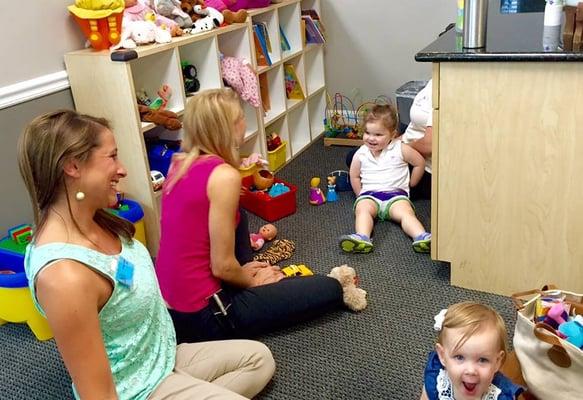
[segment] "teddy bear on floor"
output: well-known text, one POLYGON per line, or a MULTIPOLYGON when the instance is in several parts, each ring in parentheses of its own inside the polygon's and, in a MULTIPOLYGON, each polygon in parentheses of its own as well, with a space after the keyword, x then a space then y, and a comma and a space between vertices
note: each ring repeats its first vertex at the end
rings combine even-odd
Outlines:
POLYGON ((367 307, 367 302, 366 297, 367 291, 357 287, 358 279, 355 270, 347 265, 342 265, 332 269, 328 276, 337 279, 340 283, 343 289, 343 300, 346 306, 353 311, 360 311, 367 307))
POLYGON ((157 125, 161 125, 170 130, 177 130, 182 127, 182 123, 178 118, 177 114, 171 111, 167 110, 151 110, 147 105, 138 104, 138 110, 140 115, 140 119, 145 122, 151 122, 157 125))
POLYGON ((251 247, 256 251, 260 250, 262 248, 266 241, 270 241, 274 239, 277 234, 277 228, 272 224, 265 224, 260 228, 258 233, 251 233, 250 236, 251 247))

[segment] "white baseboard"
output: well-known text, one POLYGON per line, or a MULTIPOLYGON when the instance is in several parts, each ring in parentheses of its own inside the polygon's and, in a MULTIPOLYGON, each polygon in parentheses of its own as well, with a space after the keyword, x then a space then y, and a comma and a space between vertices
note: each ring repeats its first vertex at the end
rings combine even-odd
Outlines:
POLYGON ((36 78, 10 85, 0 88, 0 109, 6 108, 60 91, 70 87, 67 72, 63 70, 55 73, 49 74, 36 78))

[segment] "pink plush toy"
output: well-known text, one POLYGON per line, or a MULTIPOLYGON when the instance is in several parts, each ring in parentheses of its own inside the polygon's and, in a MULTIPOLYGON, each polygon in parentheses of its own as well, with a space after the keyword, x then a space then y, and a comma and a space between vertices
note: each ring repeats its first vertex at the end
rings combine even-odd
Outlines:
MULTIPOLYGON (((269 0, 237 0, 232 4, 227 7, 232 11, 237 11, 241 9, 246 9, 261 8, 269 6, 271 1, 269 0)), ((208 0, 207 3, 208 5, 208 0)))
POLYGON ((554 304, 549 310, 544 321, 546 323, 556 330, 559 326, 560 325, 566 322, 568 318, 568 314, 563 303, 559 302, 554 304))
POLYGON ((261 105, 260 99, 258 79, 247 61, 239 58, 223 56, 221 62, 221 67, 222 76, 225 81, 231 88, 237 92, 242 99, 257 108, 261 105))
POLYGON ((256 251, 260 250, 262 248, 266 241, 270 241, 274 239, 277 234, 277 228, 272 224, 264 224, 260 229, 258 233, 254 233, 250 234, 251 247, 256 251))

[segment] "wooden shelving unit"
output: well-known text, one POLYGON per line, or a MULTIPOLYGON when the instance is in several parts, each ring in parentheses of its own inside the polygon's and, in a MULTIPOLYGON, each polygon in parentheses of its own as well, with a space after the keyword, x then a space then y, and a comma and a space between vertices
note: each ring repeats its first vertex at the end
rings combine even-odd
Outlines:
POLYGON ((326 105, 323 45, 302 46, 301 9, 315 9, 321 17, 320 0, 287 0, 262 9, 250 10, 247 21, 207 32, 175 38, 171 43, 142 46, 135 49, 136 57, 127 61, 112 61, 109 51, 80 50, 65 54, 65 61, 77 111, 107 118, 111 122, 118 146, 119 156, 128 171, 128 177, 122 181, 121 188, 129 197, 139 202, 144 209, 148 249, 153 256, 157 254, 160 235, 160 192, 152 191, 146 147, 145 136, 174 136, 179 139, 179 134, 168 132, 150 123, 141 123, 137 109, 136 90, 143 89, 152 94, 163 84, 169 84, 174 91, 167 108, 182 116, 188 98, 185 94, 180 61, 189 61, 197 68, 201 89, 218 88, 225 86, 221 77, 220 54, 248 59, 258 75, 266 74, 272 109, 267 113, 244 102, 247 125, 244 145, 241 149, 242 154, 259 153, 266 157, 266 134, 276 132, 288 143, 286 157, 287 163, 302 151, 324 131, 323 119, 326 105), (257 67, 253 37, 253 22, 265 22, 272 44, 270 56, 273 62, 270 67, 257 67), (283 68, 286 63, 293 63, 306 95, 305 100, 290 100, 286 99, 283 68), (280 47, 280 26, 288 40, 292 49, 283 52, 280 47))

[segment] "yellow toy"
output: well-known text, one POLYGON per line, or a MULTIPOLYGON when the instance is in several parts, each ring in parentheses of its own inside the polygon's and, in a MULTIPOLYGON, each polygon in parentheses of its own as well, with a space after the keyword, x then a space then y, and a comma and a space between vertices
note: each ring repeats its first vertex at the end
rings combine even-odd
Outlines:
POLYGON ((302 264, 297 265, 293 264, 280 269, 287 277, 302 276, 309 276, 313 275, 313 273, 306 265, 302 264))
POLYGON ((53 334, 49 326, 47 321, 39 312, 35 307, 32 300, 30 291, 28 287, 18 288, 8 288, 0 287, 0 325, 10 322, 15 323, 26 323, 38 340, 47 340, 52 338, 53 334))

